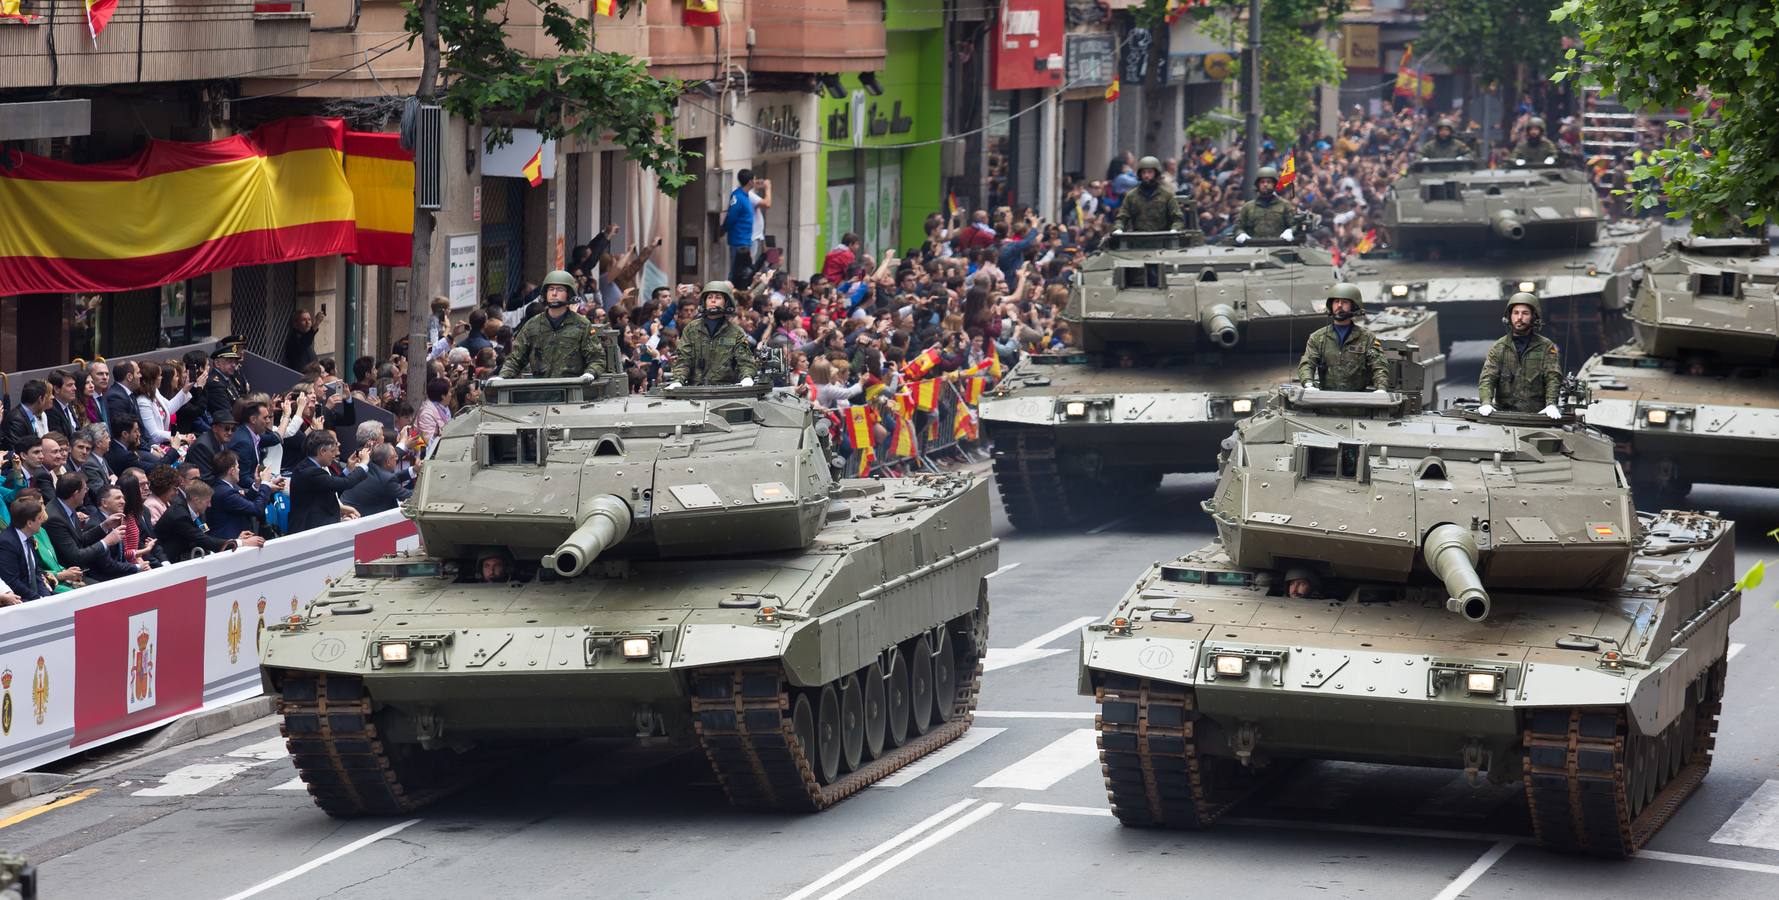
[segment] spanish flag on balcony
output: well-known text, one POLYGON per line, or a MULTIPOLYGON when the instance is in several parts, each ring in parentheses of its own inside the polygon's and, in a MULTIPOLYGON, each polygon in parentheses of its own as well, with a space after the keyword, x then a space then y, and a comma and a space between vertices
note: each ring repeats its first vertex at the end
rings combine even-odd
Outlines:
POLYGON ((85 0, 86 15, 89 26, 89 33, 95 48, 97 36, 106 28, 117 7, 117 0, 85 0))
POLYGON ((617 0, 595 0, 594 7, 596 14, 609 17, 617 16, 617 0))
POLYGON ((1106 102, 1116 102, 1120 96, 1121 80, 1115 77, 1111 83, 1105 90, 1104 95, 1106 102))
POLYGON ((340 119, 301 117, 272 122, 250 133, 210 142, 153 141, 130 159, 91 165, 70 164, 7 149, 9 166, 0 167, 0 210, 7 225, 0 229, 0 295, 131 290, 154 287, 220 269, 361 252, 361 230, 383 233, 364 238, 391 251, 412 229, 412 163, 389 159, 380 176, 371 164, 350 178, 344 160, 347 133, 340 119))
POLYGON ((411 264, 415 177, 412 152, 401 147, 399 133, 348 132, 344 136, 345 175, 353 195, 358 251, 346 258, 354 264, 403 267, 411 264))
POLYGON ((684 0, 685 4, 682 19, 682 24, 687 26, 706 27, 718 27, 721 23, 721 17, 719 5, 720 0, 684 0))
POLYGON ((522 172, 531 187, 538 187, 543 181, 541 156, 542 150, 541 142, 540 146, 522 167, 522 172))

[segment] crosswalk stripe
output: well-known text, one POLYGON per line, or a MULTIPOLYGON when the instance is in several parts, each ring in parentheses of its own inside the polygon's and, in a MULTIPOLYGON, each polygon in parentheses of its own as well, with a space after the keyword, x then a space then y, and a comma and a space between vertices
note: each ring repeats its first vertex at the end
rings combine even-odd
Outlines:
POLYGON ((283 782, 269 789, 275 791, 304 791, 308 788, 300 777, 296 777, 284 782, 283 782))
POLYGON ((979 788, 1004 788, 1028 790, 1046 790, 1070 775, 1089 766, 1098 759, 1097 735, 1094 729, 1076 729, 1059 739, 979 782, 975 786, 979 788))
POLYGON ((982 663, 985 672, 1033 661, 1070 652, 1075 648, 1044 648, 1047 644, 1078 631, 1081 627, 1097 620, 1093 615, 1075 619, 1031 639, 1013 648, 991 648, 985 656, 982 663))
POLYGON ((973 726, 943 748, 916 761, 877 782, 876 787, 896 787, 904 785, 942 765, 957 758, 1007 729, 973 726))
POLYGON ((171 797, 195 795, 215 787, 251 769, 287 757, 284 738, 278 737, 247 745, 228 752, 222 760, 186 765, 172 771, 161 778, 161 784, 132 792, 132 796, 145 797, 171 797))
POLYGON ((1730 643, 1727 649, 1726 660, 1733 660, 1745 647, 1746 643, 1730 643))
POLYGON ((1779 780, 1767 780, 1748 797, 1709 840, 1714 843, 1775 850, 1779 850, 1779 780))

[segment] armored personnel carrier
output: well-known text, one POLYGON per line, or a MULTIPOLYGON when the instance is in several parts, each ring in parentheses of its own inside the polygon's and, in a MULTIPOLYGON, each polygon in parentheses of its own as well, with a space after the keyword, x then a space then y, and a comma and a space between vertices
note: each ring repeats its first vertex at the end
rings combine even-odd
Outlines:
POLYGON ((1779 260, 1763 238, 1740 237, 1720 238, 1694 237, 1676 242, 1648 264, 1628 314, 1635 339, 1587 360, 1580 371, 1594 395, 1584 418, 1617 441, 1635 490, 1648 500, 1670 503, 1684 497, 1696 480, 1779 488, 1779 411, 1779 260))
POLYGON ((1637 223, 1607 223, 1598 196, 1583 171, 1541 159, 1505 169, 1478 168, 1468 159, 1425 159, 1414 162, 1387 192, 1381 217, 1387 248, 1347 262, 1346 267, 1370 304, 1394 303, 1424 305, 1440 314, 1444 340, 1494 339, 1501 334, 1500 305, 1516 291, 1538 294, 1544 305, 1545 334, 1557 342, 1567 358, 1580 359, 1623 341, 1629 332, 1621 316, 1629 295, 1629 271, 1661 250, 1658 227, 1637 223))
POLYGON ((450 790, 510 751, 563 740, 604 739, 666 749, 701 749, 735 805, 790 810, 822 809, 959 736, 971 723, 987 626, 985 576, 998 566, 985 483, 960 475, 835 482, 821 453, 808 405, 768 386, 684 388, 657 395, 628 395, 613 377, 585 384, 577 380, 504 380, 490 386, 485 404, 451 423, 436 442, 405 513, 416 523, 424 553, 401 553, 356 566, 299 614, 269 629, 262 659, 266 690, 278 697, 291 755, 316 804, 334 816, 407 812, 450 790))
MULTIPOLYGON (((994 442, 994 472, 1009 518, 1019 528, 1066 527, 1083 523, 1119 502, 1153 489, 1164 473, 1201 470, 1236 422, 1254 412, 1280 381, 1291 378, 1308 335, 1326 323, 1325 299, 1329 286, 1341 279, 1329 252, 1287 241, 1253 240, 1244 245, 1204 246, 1197 233, 1115 233, 1085 265, 1063 315, 1079 328, 1080 346, 1024 357, 983 401, 980 414, 994 442)), ((1374 306, 1368 326, 1435 384, 1443 369, 1436 318, 1428 310, 1403 307, 1386 311, 1374 306)))
POLYGON ((1574 423, 1499 412, 1483 420, 1467 409, 1417 413, 1412 395, 1319 392, 1284 388, 1278 404, 1241 423, 1206 509, 1218 528, 1216 543, 1152 567, 1084 637, 1080 689, 1097 698, 1103 765, 1112 810, 1126 825, 1205 827, 1292 760, 1339 760, 1450 768, 1525 788, 1533 835, 1548 848, 1607 856, 1632 855, 1665 821, 1706 775, 1726 672, 1728 628, 1739 612, 1732 523, 1701 513, 1636 514, 1607 439, 1574 423))

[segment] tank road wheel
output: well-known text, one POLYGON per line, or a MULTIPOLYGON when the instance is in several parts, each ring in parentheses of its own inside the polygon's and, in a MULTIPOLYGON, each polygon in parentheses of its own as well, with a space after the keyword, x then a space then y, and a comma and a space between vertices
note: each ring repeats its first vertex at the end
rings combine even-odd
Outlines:
POLYGON ((792 707, 791 720, 794 733, 801 746, 804 755, 817 754, 815 711, 807 693, 803 691, 796 691, 792 707))
POLYGON ((822 685, 818 692, 816 729, 817 733, 816 744, 818 773, 823 784, 832 784, 839 776, 842 757, 842 725, 839 695, 833 683, 822 685))
POLYGON ((857 675, 862 687, 862 712, 865 760, 877 759, 885 750, 888 715, 887 708, 887 692, 881 666, 875 662, 857 675))
POLYGON ((898 648, 891 656, 893 667, 885 682, 886 692, 886 746, 894 748, 906 743, 910 733, 911 691, 909 669, 905 657, 898 648))
MULTIPOLYGON (((957 670, 951 640, 941 638, 941 644, 932 657, 933 676, 932 683, 934 718, 934 724, 944 723, 951 719, 955 707, 957 670)), ((946 635, 945 629, 940 629, 937 634, 946 635)))
POLYGON ((933 723, 932 716, 934 708, 933 671, 931 645, 924 634, 914 642, 912 647, 903 651, 903 661, 908 670, 910 687, 909 722, 910 732, 915 735, 924 735, 933 723))
POLYGON ((862 689, 856 676, 848 675, 841 681, 839 691, 840 716, 841 762, 847 772, 855 771, 861 766, 865 732, 862 689))

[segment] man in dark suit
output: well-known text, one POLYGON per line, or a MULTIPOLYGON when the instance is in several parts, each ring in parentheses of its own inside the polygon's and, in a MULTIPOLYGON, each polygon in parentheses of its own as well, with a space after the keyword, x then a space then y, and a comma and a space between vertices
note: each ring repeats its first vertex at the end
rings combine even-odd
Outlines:
POLYGON ((213 414, 210 428, 191 445, 186 452, 184 462, 196 465, 201 479, 208 480, 212 475, 213 461, 216 454, 231 445, 233 437, 237 430, 237 423, 231 411, 225 410, 218 414, 213 414))
POLYGON ((239 423, 226 449, 234 452, 240 464, 240 486, 250 485, 257 477, 258 470, 263 463, 265 453, 282 442, 272 429, 272 418, 269 404, 263 401, 242 402, 236 417, 239 423))
POLYGON ((52 590, 45 579, 35 553, 34 536, 45 522, 44 503, 35 497, 25 496, 14 499, 9 507, 12 524, 0 532, 0 580, 8 592, 20 601, 31 601, 51 594, 52 590))
POLYGON ((73 408, 76 397, 76 386, 74 376, 58 370, 49 373, 47 380, 51 390, 52 402, 46 411, 47 431, 58 432, 73 438, 79 426, 73 408))
POLYGON ((141 432, 138 420, 133 416, 118 416, 113 418, 111 425, 112 440, 109 447, 104 453, 104 460, 112 472, 120 474, 130 468, 140 468, 146 471, 162 463, 170 465, 178 462, 177 454, 170 452, 164 457, 140 449, 141 432))
POLYGON ((91 580, 105 580, 131 574, 139 569, 114 555, 113 548, 122 540, 121 519, 108 518, 82 526, 75 512, 85 503, 87 487, 84 476, 71 474, 62 476, 53 495, 44 502, 46 517, 44 525, 57 558, 62 564, 79 567, 91 580))
POLYGON ((85 426, 75 437, 76 455, 84 442, 86 450, 83 457, 79 459, 79 470, 86 478, 88 483, 89 499, 93 499, 99 489, 110 482, 114 474, 104 456, 112 444, 108 426, 101 422, 85 426))
POLYGON ((135 363, 126 360, 117 363, 111 370, 112 380, 110 387, 105 392, 102 399, 107 421, 114 423, 123 417, 137 419, 137 408, 134 397, 139 370, 135 363))
POLYGON ((183 502, 176 496, 154 527, 162 547, 170 559, 176 562, 189 559, 195 550, 200 549, 207 553, 214 553, 243 546, 254 547, 263 546, 265 540, 249 531, 242 531, 232 537, 225 538, 210 532, 201 519, 208 510, 212 497, 212 490, 209 485, 199 481, 187 486, 183 502))
POLYGON ((5 445, 15 452, 22 453, 24 445, 32 438, 39 437, 48 431, 43 418, 45 412, 54 400, 47 383, 41 380, 33 379, 23 385, 18 403, 6 414, 3 427, 5 445))
POLYGON ((378 443, 370 448, 369 460, 365 465, 366 476, 359 483, 342 494, 340 499, 365 516, 393 509, 411 494, 411 490, 402 484, 397 471, 398 455, 395 448, 385 443, 378 443))
POLYGON ((304 439, 304 457, 295 467, 290 478, 290 494, 289 533, 296 533, 340 521, 343 515, 356 518, 359 511, 339 502, 338 495, 354 487, 368 475, 358 464, 364 461, 365 449, 357 450, 348 463, 351 470, 349 475, 336 474, 333 467, 340 449, 338 440, 327 430, 313 430, 304 439))

